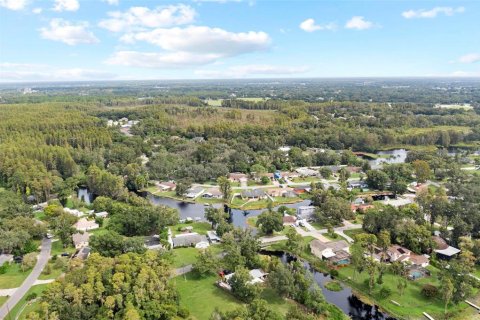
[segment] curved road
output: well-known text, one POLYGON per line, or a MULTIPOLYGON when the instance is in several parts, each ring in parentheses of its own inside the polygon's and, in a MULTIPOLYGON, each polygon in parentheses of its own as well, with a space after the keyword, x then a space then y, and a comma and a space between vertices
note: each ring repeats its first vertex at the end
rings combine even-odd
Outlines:
POLYGON ((42 240, 41 251, 37 259, 37 262, 35 266, 32 271, 22 284, 9 298, 0 308, 0 319, 5 319, 9 311, 11 311, 33 285, 40 275, 43 269, 47 263, 50 257, 51 245, 51 239, 46 239, 46 238, 42 240))

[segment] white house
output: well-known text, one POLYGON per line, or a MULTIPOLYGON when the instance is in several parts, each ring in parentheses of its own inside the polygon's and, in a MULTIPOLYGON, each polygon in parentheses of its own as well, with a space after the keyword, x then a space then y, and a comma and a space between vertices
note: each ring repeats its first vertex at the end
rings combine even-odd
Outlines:
POLYGON ((311 218, 315 211, 315 207, 313 206, 301 206, 297 208, 297 218, 301 220, 307 220, 311 218))

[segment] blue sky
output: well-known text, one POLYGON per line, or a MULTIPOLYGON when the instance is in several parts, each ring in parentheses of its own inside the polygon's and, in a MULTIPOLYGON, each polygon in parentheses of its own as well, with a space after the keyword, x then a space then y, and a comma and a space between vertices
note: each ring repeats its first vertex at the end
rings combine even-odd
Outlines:
POLYGON ((93 0, 0 0, 0 81, 52 81, 75 80, 243 78, 328 77, 463 76, 480 76, 480 1, 315 1, 207 0, 183 1, 93 0))

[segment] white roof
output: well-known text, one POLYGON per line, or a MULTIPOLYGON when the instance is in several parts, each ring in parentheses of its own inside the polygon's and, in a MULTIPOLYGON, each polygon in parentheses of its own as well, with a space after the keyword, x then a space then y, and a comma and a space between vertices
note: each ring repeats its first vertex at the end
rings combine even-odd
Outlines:
POLYGON ((328 258, 334 257, 336 254, 331 250, 327 250, 323 252, 322 255, 323 257, 328 258))
POLYGON ((439 253, 446 256, 452 256, 459 253, 462 250, 452 247, 453 246, 449 246, 448 248, 441 250, 435 250, 435 252, 439 253))

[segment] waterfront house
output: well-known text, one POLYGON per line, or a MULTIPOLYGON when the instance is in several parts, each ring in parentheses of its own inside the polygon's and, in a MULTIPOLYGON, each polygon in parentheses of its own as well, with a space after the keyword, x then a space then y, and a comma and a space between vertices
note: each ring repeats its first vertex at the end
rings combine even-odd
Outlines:
POLYGON ((243 200, 247 199, 256 200, 265 199, 267 196, 264 190, 260 189, 250 189, 242 191, 241 196, 243 200))
POLYGON ((186 192, 185 195, 187 198, 191 198, 194 199, 201 195, 204 191, 204 189, 200 187, 191 187, 193 188, 189 188, 186 192))
POLYGON ((299 206, 297 209, 297 218, 301 220, 310 220, 312 217, 315 211, 315 206, 299 206))
POLYGON ((176 236, 172 239, 174 248, 183 247, 194 247, 198 244, 202 242, 206 242, 208 243, 206 236, 198 234, 199 233, 188 233, 184 234, 181 234, 176 236))
POLYGON ((326 260, 335 265, 346 265, 350 263, 349 246, 347 242, 343 240, 335 241, 323 242, 319 240, 313 240, 310 244, 311 253, 321 259, 326 260))
POLYGON ((435 243, 436 245, 436 249, 434 250, 437 255, 438 258, 448 260, 458 254, 461 250, 457 248, 451 246, 447 244, 447 242, 442 238, 438 236, 433 236, 432 239, 435 243))

